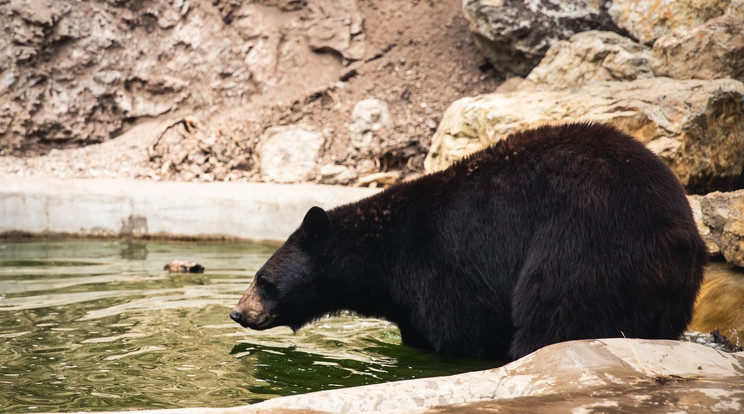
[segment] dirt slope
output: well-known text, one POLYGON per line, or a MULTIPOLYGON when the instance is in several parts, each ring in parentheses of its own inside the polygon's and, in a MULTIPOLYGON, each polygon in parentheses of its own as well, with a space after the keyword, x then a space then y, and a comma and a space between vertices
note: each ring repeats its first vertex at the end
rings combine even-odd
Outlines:
MULTIPOLYGON (((319 165, 338 164, 357 169, 360 177, 373 172, 392 170, 401 171, 403 177, 421 173, 430 138, 443 112, 451 102, 461 97, 494 91, 503 80, 485 61, 471 39, 459 0, 434 1, 358 0, 349 2, 361 16, 364 44, 363 57, 355 60, 331 48, 308 49, 306 45, 298 45, 287 67, 273 68, 283 76, 264 76, 258 72, 253 74, 250 87, 255 93, 239 102, 225 101, 212 105, 184 105, 160 116, 140 118, 122 135, 102 143, 81 147, 62 145, 40 156, 25 154, 3 155, 0 159, 0 174, 14 174, 18 176, 47 175, 62 177, 115 177, 199 181, 222 180, 262 180, 256 166, 254 151, 263 131, 270 126, 291 124, 322 133, 326 138, 326 148, 319 165), (388 103, 392 123, 379 131, 371 145, 360 150, 351 146, 348 126, 354 104, 365 98, 375 98, 388 103), (167 163, 167 159, 176 159, 178 163, 167 163)), ((268 1, 259 2, 279 23, 297 15, 314 2, 268 1)), ((200 5, 207 13, 209 7, 216 7, 234 30, 242 6, 234 2, 215 2, 200 5)))

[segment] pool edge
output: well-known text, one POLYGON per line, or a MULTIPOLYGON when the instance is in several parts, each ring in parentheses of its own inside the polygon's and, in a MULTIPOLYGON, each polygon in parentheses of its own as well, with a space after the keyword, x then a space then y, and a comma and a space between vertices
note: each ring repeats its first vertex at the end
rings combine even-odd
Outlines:
POLYGON ((315 205, 330 208, 370 196, 379 190, 366 188, 305 184, 160 182, 156 181, 123 179, 88 179, 8 178, 0 178, 0 237, 7 238, 42 237, 75 237, 198 240, 240 240, 275 243, 282 241, 298 226, 307 209, 315 205))

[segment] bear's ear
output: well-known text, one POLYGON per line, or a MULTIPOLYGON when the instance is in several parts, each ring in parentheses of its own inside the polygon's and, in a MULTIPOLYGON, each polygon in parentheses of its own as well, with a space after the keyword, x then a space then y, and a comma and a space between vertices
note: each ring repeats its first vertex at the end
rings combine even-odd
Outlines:
POLYGON ((330 219, 326 211, 319 207, 315 206, 310 208, 303 219, 302 226, 303 231, 307 236, 315 238, 321 238, 327 236, 331 231, 331 224, 330 219))

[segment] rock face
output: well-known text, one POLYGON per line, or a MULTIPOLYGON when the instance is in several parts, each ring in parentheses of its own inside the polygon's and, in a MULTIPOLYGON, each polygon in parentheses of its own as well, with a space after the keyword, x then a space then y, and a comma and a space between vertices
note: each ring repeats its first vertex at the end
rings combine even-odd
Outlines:
POLYGON ((314 176, 317 161, 321 154, 326 139, 321 135, 292 126, 277 126, 267 130, 261 140, 257 153, 260 160, 260 170, 265 180, 282 183, 286 183, 306 181, 314 176))
POLYGON ((348 62, 364 55, 364 38, 360 16, 354 1, 332 2, 328 0, 240 2, 231 0, 157 0, 144 4, 114 0, 102 1, 60 2, 48 0, 20 1, 0 1, 0 26, 4 32, 0 39, 0 148, 6 152, 31 148, 58 147, 81 141, 87 143, 99 142, 122 133, 136 120, 171 113, 185 114, 206 107, 241 104, 259 92, 275 91, 274 100, 298 91, 312 90, 336 81, 343 68, 341 56, 348 62), (315 73, 296 69, 320 65, 330 70, 315 73))
POLYGON ((727 262, 734 264, 740 267, 744 267, 744 190, 727 193, 715 192, 708 194, 700 201, 704 224, 710 229, 711 237, 719 248, 721 253, 727 262))
POLYGON ((524 76, 541 60, 551 45, 561 40, 567 39, 575 33, 591 30, 619 31, 607 12, 610 0, 589 1, 581 0, 558 1, 552 0, 463 0, 463 9, 475 39, 485 56, 498 71, 524 76))
POLYGON ((742 0, 682 0, 649 2, 648 0, 613 0, 609 10, 612 20, 620 27, 626 30, 637 40, 642 43, 649 44, 661 36, 683 27, 691 27, 699 25, 710 19, 726 14, 731 14, 743 17, 744 9, 742 0))
POLYGON ((651 63, 654 73, 658 76, 667 76, 678 79, 713 79, 729 77, 744 81, 744 18, 731 15, 725 15, 711 20, 702 25, 691 28, 680 28, 669 34, 664 35, 654 42, 651 63))
MULTIPOLYGON (((156 116, 171 111, 184 104, 202 105, 228 92, 219 85, 207 93, 196 92, 189 84, 192 78, 208 83, 220 78, 219 72, 196 66, 194 62, 211 60, 223 62, 222 70, 232 76, 243 56, 218 54, 225 49, 219 42, 226 38, 196 35, 203 14, 201 10, 194 10, 187 1, 155 3, 139 9, 130 9, 118 2, 85 2, 74 7, 68 3, 50 1, 43 7, 23 1, 10 1, 1 6, 0 21, 6 32, 0 39, 0 49, 4 54, 0 71, 6 74, 2 94, 10 102, 3 110, 2 147, 17 148, 30 144, 24 137, 34 137, 38 140, 59 143, 78 140, 101 141, 122 132, 126 125, 125 120, 156 116), (171 52, 179 46, 194 51, 175 57, 171 52), (144 32, 156 32, 159 36, 138 36, 144 32)), ((253 87, 250 81, 251 73, 245 71, 234 78, 249 90, 253 87)))
POLYGON ((588 31, 573 35, 569 41, 562 40, 550 47, 540 64, 532 70, 524 81, 519 85, 518 89, 527 89, 537 87, 548 87, 554 89, 565 89, 603 81, 629 81, 637 79, 653 77, 653 73, 649 65, 651 50, 647 47, 634 42, 630 39, 613 32, 588 31))
POLYGON ((424 165, 429 172, 443 169, 462 156, 491 144, 513 132, 547 123, 560 123, 570 121, 598 121, 610 123, 632 134, 660 156, 674 171, 688 190, 695 193, 707 192, 711 189, 731 189, 739 187, 744 167, 744 109, 741 104, 744 94, 744 83, 729 79, 706 81, 692 80, 678 81, 667 78, 652 78, 626 82, 608 82, 589 85, 567 91, 550 91, 526 90, 509 93, 484 95, 458 100, 445 112, 441 124, 432 139, 432 145, 424 165))
POLYGON ((431 137, 446 106, 459 97, 493 91, 503 78, 488 65, 473 41, 459 1, 261 0, 159 0, 140 2, 117 0, 0 0, 0 175, 78 177, 115 177, 125 169, 130 178, 164 180, 262 180, 252 155, 264 130, 275 125, 300 124, 329 138, 320 165, 340 165, 351 170, 339 175, 327 170, 319 182, 355 183, 358 176, 397 170, 404 179, 421 173, 431 137), (392 123, 374 133, 372 148, 357 149, 350 143, 349 116, 355 103, 372 97, 388 104, 392 123), (167 126, 187 117, 198 121, 201 127, 194 132, 172 127, 163 136, 138 134, 137 154, 125 150, 130 145, 100 145, 118 141, 143 124, 156 122, 167 126), (91 169, 77 154, 80 146, 97 165, 91 169), (370 160, 374 168, 356 168, 370 160))

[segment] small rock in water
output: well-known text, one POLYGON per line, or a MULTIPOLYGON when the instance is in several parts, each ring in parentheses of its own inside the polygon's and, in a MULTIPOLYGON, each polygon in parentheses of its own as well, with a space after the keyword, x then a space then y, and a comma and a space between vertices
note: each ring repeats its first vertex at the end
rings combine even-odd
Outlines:
POLYGON ((722 335, 718 329, 715 329, 708 334, 693 330, 685 332, 682 337, 681 340, 695 343, 707 346, 723 352, 733 353, 742 351, 742 347, 729 340, 727 336, 722 335))
POLYGON ((164 270, 168 270, 170 274, 171 273, 203 273, 205 269, 202 265, 194 262, 186 262, 178 260, 174 260, 164 266, 164 270))
POLYGON ((742 347, 732 343, 726 336, 720 333, 717 328, 710 333, 712 336, 715 343, 721 345, 726 351, 731 352, 740 352, 744 349, 742 347))

